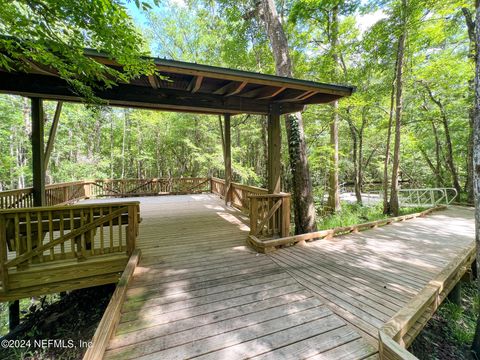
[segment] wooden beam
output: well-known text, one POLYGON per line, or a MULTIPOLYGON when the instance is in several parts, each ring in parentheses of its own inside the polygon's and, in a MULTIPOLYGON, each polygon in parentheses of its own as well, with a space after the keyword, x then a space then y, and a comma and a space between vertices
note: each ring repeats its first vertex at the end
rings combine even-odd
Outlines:
POLYGON ((227 96, 232 96, 237 94, 241 92, 248 83, 245 81, 240 84, 239 84, 237 88, 230 92, 224 95, 227 96))
POLYGON ((159 88, 159 84, 157 76, 154 74, 148 76, 148 80, 152 88, 157 89, 159 88))
POLYGON ((193 77, 188 87, 188 90, 192 93, 196 93, 200 88, 204 79, 203 76, 195 76, 197 77, 193 77))
MULTIPOLYGON (((339 97, 348 96, 352 94, 353 88, 338 86, 331 84, 322 84, 296 79, 270 75, 220 68, 199 64, 187 63, 176 61, 160 59, 155 59, 157 71, 168 73, 172 73, 184 75, 199 76, 203 76, 207 78, 238 82, 247 81, 252 84, 264 85, 277 87, 280 86, 293 89, 304 90, 311 90, 314 88, 318 89, 322 94, 328 94, 339 95, 339 97)), ((113 60, 106 57, 90 53, 88 56, 103 64, 114 66, 119 66, 119 64, 113 60)))
POLYGON ((33 200, 34 206, 45 206, 45 174, 44 143, 44 126, 43 103, 42 99, 38 98, 31 98, 32 141, 32 161, 33 183, 33 200))
POLYGON ((268 191, 273 194, 280 193, 281 189, 281 184, 280 180, 281 172, 281 164, 280 160, 281 154, 281 137, 280 116, 279 111, 277 106, 272 106, 271 110, 268 115, 268 169, 268 191))
POLYGON ((45 171, 47 170, 49 161, 55 140, 58 125, 63 103, 62 101, 58 101, 57 104, 55 112, 50 130, 47 145, 45 150, 44 163, 44 167, 45 171))
POLYGON ((317 91, 305 91, 299 95, 290 97, 285 96, 284 98, 277 99, 278 102, 294 102, 303 101, 317 94, 319 92, 317 91))
POLYGON ((279 88, 270 94, 262 97, 256 98, 259 100, 269 99, 273 98, 288 88, 284 87, 281 87, 279 88))
POLYGON ((226 204, 231 201, 231 185, 232 179, 231 156, 231 123, 230 114, 224 114, 224 125, 225 133, 224 137, 225 145, 225 156, 224 160, 225 168, 225 202, 226 204))
MULTIPOLYGON (((97 90, 95 94, 100 98, 105 100, 107 105, 175 111, 216 114, 223 114, 227 113, 234 114, 242 113, 257 114, 267 114, 269 110, 269 101, 250 99, 237 96, 226 97, 212 94, 200 93, 193 94, 185 91, 170 89, 163 89, 159 91, 146 86, 138 86, 126 84, 119 84, 109 89, 97 90)), ((77 102, 85 102, 82 98, 72 91, 66 82, 56 77, 33 74, 9 73, 0 71, 0 92, 47 99, 77 102)), ((303 105, 292 103, 281 104, 280 113, 289 113, 303 110, 303 105)))

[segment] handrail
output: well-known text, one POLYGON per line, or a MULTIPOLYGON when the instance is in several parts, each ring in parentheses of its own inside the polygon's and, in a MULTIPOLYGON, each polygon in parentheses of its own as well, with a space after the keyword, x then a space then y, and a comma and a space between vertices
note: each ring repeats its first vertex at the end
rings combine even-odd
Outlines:
POLYGON ((447 205, 451 204, 458 195, 457 189, 453 188, 418 188, 414 189, 399 189, 399 199, 400 205, 405 207, 412 206, 426 206, 447 205), (449 192, 453 192, 453 196, 449 196, 449 192))
POLYGON ((294 244, 312 240, 323 239, 329 239, 335 236, 355 232, 357 232, 386 225, 395 222, 403 221, 418 217, 423 217, 434 211, 445 209, 445 206, 436 206, 438 207, 428 209, 418 213, 409 214, 396 217, 392 217, 355 225, 339 227, 302 234, 271 239, 260 239, 253 235, 249 235, 249 242, 254 248, 261 252, 270 252, 279 246, 289 246, 294 244))
POLYGON ((250 205, 249 213, 250 223, 250 236, 257 238, 262 237, 266 238, 285 237, 289 235, 290 229, 290 199, 291 195, 287 193, 281 193, 277 194, 263 194, 249 195, 250 205))
POLYGON ((412 299, 387 322, 379 329, 379 346, 380 358, 397 359, 417 359, 405 349, 414 337, 412 336, 408 337, 409 333, 414 325, 427 313, 431 316, 437 309, 445 298, 464 274, 475 258, 476 253, 475 248, 475 244, 471 244, 467 249, 452 260, 449 265, 445 268, 432 280, 412 299))
POLYGON ((58 206, 0 210, 0 272, 3 294, 9 290, 9 275, 10 269, 27 267, 31 264, 40 263, 46 263, 58 260, 75 259, 82 261, 95 256, 113 253, 125 253, 130 256, 135 248, 136 238, 138 234, 139 214, 139 202, 123 202, 119 203, 85 204, 80 205, 58 206))
MULTIPOLYGON (((210 192, 211 190, 210 178, 206 177, 193 177, 191 178, 164 178, 142 179, 103 179, 66 182, 46 185, 45 190, 46 206, 62 205, 76 202, 83 199, 107 196, 125 197, 130 196, 197 193, 210 192)), ((33 187, 23 189, 9 190, 0 192, 0 209, 24 208, 33 206, 33 187)))

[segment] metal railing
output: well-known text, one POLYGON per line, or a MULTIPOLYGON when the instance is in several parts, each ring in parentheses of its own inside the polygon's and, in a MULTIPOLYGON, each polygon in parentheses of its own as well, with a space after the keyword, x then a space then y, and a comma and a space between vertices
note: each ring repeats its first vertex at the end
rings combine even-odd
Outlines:
POLYGON ((456 188, 422 188, 420 189, 399 189, 399 202, 400 206, 405 207, 415 207, 430 206, 447 205, 451 204, 458 195, 456 188))

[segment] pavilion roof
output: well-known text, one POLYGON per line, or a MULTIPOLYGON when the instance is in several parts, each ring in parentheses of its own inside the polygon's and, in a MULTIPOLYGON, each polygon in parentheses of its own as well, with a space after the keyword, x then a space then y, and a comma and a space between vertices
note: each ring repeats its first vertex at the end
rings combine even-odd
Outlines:
MULTIPOLYGON (((343 86, 225 68, 158 58, 151 58, 158 70, 158 75, 142 76, 127 83, 121 83, 110 89, 96 91, 96 95, 110 105, 183 112, 203 113, 207 114, 224 113, 237 114, 241 113, 266 114, 275 106, 280 113, 289 113, 303 110, 305 105, 327 103, 352 94, 355 88, 351 86, 343 86)), ((58 76, 55 71, 29 62, 30 67, 27 72, 9 72, 0 70, 0 92, 58 100, 79 102, 84 100, 73 92, 67 83, 58 76)), ((105 65, 118 68, 118 64, 106 55, 94 50, 86 50, 86 55, 105 65)))

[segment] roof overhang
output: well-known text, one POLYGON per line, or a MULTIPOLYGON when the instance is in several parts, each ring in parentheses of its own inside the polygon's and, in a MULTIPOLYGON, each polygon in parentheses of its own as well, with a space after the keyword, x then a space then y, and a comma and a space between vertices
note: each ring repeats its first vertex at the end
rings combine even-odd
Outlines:
MULTIPOLYGON (((159 75, 142 76, 127 83, 121 83, 109 89, 95 91, 96 96, 106 101, 108 105, 171 111, 216 114, 226 113, 235 114, 243 113, 258 114, 268 114, 274 106, 281 114, 302 111, 305 105, 327 103, 352 94, 354 87, 329 84, 210 66, 164 59, 152 58, 159 75)), ((47 99, 80 102, 85 100, 72 91, 71 87, 52 70, 30 62, 28 72, 9 72, 0 70, 0 92, 47 99)), ((93 50, 86 50, 86 55, 107 66, 118 68, 118 64, 105 55, 93 50)))

